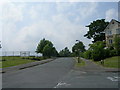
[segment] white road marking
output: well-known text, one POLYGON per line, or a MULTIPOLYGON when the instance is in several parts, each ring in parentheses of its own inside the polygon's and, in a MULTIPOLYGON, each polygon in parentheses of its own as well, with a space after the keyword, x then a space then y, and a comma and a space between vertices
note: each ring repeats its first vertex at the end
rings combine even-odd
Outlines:
POLYGON ((113 76, 115 77, 108 77, 106 78, 112 81, 118 81, 118 77, 119 79, 120 77, 119 77, 113 76))
POLYGON ((88 72, 81 72, 86 74, 88 72))
POLYGON ((60 86, 68 86, 72 84, 63 83, 61 82, 57 84, 54 88, 56 88, 60 86))

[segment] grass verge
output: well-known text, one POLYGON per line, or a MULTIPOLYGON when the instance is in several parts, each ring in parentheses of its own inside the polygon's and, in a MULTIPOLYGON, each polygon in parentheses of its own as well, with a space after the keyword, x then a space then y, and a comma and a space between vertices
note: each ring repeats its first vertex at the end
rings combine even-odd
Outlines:
POLYGON ((11 66, 15 66, 28 63, 38 61, 36 60, 31 60, 31 58, 24 58, 17 56, 6 56, 2 57, 2 58, 0 62, 0 68, 11 67, 11 66), (2 64, 2 65, 1 66, 1 64, 2 64))
POLYGON ((102 63, 99 61, 94 63, 101 65, 105 67, 114 68, 120 68, 120 56, 114 56, 116 57, 112 57, 104 59, 104 64, 100 64, 102 63))
POLYGON ((80 67, 85 66, 85 60, 84 62, 81 58, 80 60, 80 63, 78 63, 78 59, 77 58, 73 58, 76 60, 75 67, 80 67))

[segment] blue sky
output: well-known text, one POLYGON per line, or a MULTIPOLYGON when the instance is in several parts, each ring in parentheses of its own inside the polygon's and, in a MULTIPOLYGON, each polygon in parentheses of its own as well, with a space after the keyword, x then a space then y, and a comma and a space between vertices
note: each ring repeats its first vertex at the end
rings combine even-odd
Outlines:
POLYGON ((95 20, 104 18, 106 21, 110 21, 112 19, 118 19, 118 3, 116 2, 25 2, 17 2, 15 3, 7 3, 3 5, 2 10, 2 36, 3 36, 2 41, 3 51, 15 51, 24 50, 35 51, 37 45, 41 39, 45 38, 53 42, 54 46, 56 47, 58 51, 64 48, 64 47, 68 47, 71 51, 72 46, 76 43, 75 42, 76 39, 81 40, 85 45, 87 49, 88 47, 88 43, 89 45, 92 41, 84 37, 84 34, 86 34, 88 30, 85 26, 89 24, 93 21, 95 20))

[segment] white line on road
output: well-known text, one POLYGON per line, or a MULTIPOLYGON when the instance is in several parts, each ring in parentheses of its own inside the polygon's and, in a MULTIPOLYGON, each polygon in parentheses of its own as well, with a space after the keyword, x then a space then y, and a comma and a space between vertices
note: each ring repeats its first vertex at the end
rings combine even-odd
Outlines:
POLYGON ((61 82, 57 84, 54 88, 56 88, 60 86, 68 86, 72 84, 63 83, 61 82))
POLYGON ((118 81, 118 77, 119 79, 120 77, 119 77, 113 76, 115 77, 108 77, 106 78, 112 81, 118 81))

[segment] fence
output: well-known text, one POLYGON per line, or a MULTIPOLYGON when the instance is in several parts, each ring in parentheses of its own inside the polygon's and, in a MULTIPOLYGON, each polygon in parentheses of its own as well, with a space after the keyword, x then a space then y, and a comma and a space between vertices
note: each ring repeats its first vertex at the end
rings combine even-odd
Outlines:
POLYGON ((42 54, 38 54, 34 51, 2 51, 0 54, 0 56, 42 56, 42 54))

